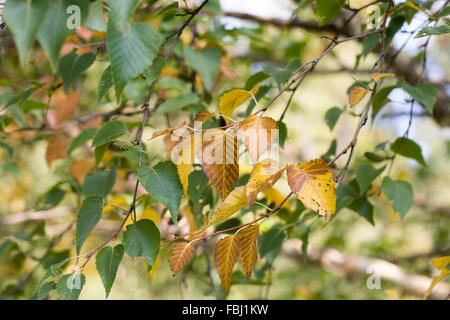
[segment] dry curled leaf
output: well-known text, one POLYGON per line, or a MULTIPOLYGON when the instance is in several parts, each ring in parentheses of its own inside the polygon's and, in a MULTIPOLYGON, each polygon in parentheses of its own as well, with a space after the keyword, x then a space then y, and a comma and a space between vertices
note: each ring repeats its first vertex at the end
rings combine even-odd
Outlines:
POLYGON ((219 106, 220 113, 225 116, 225 120, 228 125, 230 116, 231 117, 234 110, 248 100, 253 95, 258 91, 259 86, 257 83, 250 92, 246 90, 240 89, 236 89, 229 91, 225 93, 220 97, 219 106))
POLYGON ((372 78, 373 78, 375 82, 377 82, 381 79, 387 77, 395 77, 395 74, 391 73, 372 73, 372 78))
POLYGON ((239 133, 240 137, 243 141, 248 151, 253 164, 256 164, 260 156, 265 152, 271 148, 278 138, 278 125, 276 121, 269 117, 259 117, 255 115, 251 115, 240 124, 239 133))
POLYGON ((259 228, 259 225, 251 225, 240 230, 237 234, 240 244, 240 260, 246 274, 247 281, 250 279, 254 266, 257 260, 258 254, 258 248, 257 244, 259 228))
POLYGON ((217 190, 222 200, 224 200, 238 179, 239 177, 238 151, 237 136, 231 132, 216 129, 210 129, 205 132, 203 136, 201 161, 203 170, 211 182, 217 190))
POLYGON ((335 186, 332 172, 324 160, 316 159, 308 162, 302 162, 297 165, 289 165, 287 171, 288 183, 292 191, 297 194, 298 198, 303 202, 305 206, 317 212, 321 215, 331 215, 335 213, 336 203, 335 186))
POLYGON ((349 97, 349 103, 350 107, 352 107, 359 103, 364 97, 368 91, 368 89, 364 87, 360 86, 355 86, 350 90, 349 97))
POLYGON ((255 201, 258 193, 267 189, 271 188, 280 177, 286 167, 284 167, 274 160, 270 159, 265 159, 257 164, 252 171, 251 175, 247 184, 247 197, 249 208, 251 208, 255 201))
POLYGON ((191 244, 187 242, 183 241, 174 245, 170 251, 170 255, 168 260, 169 262, 170 268, 174 276, 192 259, 194 255, 194 251, 191 244))
POLYGON ((232 274, 233 268, 239 256, 240 248, 240 242, 238 237, 234 235, 230 235, 219 240, 216 245, 215 253, 214 258, 217 271, 222 283, 225 290, 226 294, 228 294, 231 283, 232 274))

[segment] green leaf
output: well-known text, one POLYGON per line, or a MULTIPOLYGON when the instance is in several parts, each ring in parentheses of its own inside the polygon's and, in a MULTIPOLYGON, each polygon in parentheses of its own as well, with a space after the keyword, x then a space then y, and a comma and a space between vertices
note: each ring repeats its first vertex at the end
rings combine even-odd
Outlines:
POLYGON ((264 73, 268 74, 274 79, 278 86, 279 87, 280 87, 286 82, 289 77, 295 70, 299 68, 301 64, 299 60, 294 60, 284 67, 281 67, 273 65, 267 65, 263 68, 264 73))
POLYGON ((259 253, 261 258, 267 257, 266 258, 270 264, 274 264, 273 263, 276 257, 279 253, 281 249, 282 244, 285 237, 285 230, 281 224, 277 224, 259 238, 259 253))
POLYGON ((316 3, 315 12, 319 19, 319 26, 323 26, 328 24, 339 14, 341 6, 337 0, 317 0, 316 3))
POLYGON ((356 170, 356 180, 358 183, 360 190, 360 194, 364 194, 368 189, 371 185, 371 184, 384 170, 386 166, 380 167, 382 168, 376 169, 370 165, 360 165, 356 170))
POLYGON ((152 168, 140 166, 137 171, 138 179, 149 194, 168 208, 175 224, 177 224, 177 218, 183 192, 183 188, 179 178, 175 164, 168 161, 166 162, 161 162, 157 164, 152 168))
POLYGON ((139 0, 107 0, 108 5, 111 10, 110 16, 118 29, 118 30, 122 30, 127 28, 127 24, 139 0))
POLYGON ((187 194, 191 200, 195 207, 199 202, 202 198, 207 188, 208 183, 209 181, 203 170, 196 170, 198 171, 193 171, 189 174, 188 181, 188 185, 187 194))
POLYGON ((110 142, 119 137, 123 135, 128 133, 128 130, 124 123, 118 120, 112 120, 103 124, 101 128, 97 132, 93 139, 92 147, 100 146, 110 142))
POLYGON ((161 56, 156 56, 153 60, 151 66, 146 69, 143 73, 146 78, 147 85, 151 85, 153 81, 157 79, 161 73, 163 68, 164 68, 165 62, 164 58, 161 56))
POLYGON ((287 136, 287 128, 285 123, 281 121, 278 121, 277 124, 278 124, 279 132, 278 138, 279 140, 279 146, 282 148, 284 148, 285 143, 287 136))
POLYGON ((84 25, 89 28, 96 31, 105 32, 106 30, 106 25, 104 17, 102 0, 97 0, 95 1, 90 3, 89 8, 89 12, 88 16, 84 25))
POLYGON ((184 48, 184 56, 188 65, 192 67, 202 78, 204 82, 206 89, 209 90, 211 89, 215 76, 219 69, 221 56, 220 52, 217 48, 209 47, 204 49, 200 51, 197 51, 191 47, 188 46, 184 48))
POLYGON ((340 114, 341 116, 342 111, 340 108, 336 107, 331 107, 333 108, 328 109, 325 115, 325 120, 331 132, 333 130, 336 123, 339 118, 340 114))
POLYGON ((39 289, 36 295, 35 299, 38 300, 44 300, 48 295, 51 291, 55 289, 55 284, 53 281, 49 281, 42 284, 42 285, 39 289))
POLYGON ((155 115, 159 115, 164 114, 168 112, 180 110, 187 106, 191 104, 199 102, 199 98, 197 94, 189 92, 190 93, 183 93, 178 96, 174 99, 173 100, 169 100, 160 105, 156 112, 155 111, 155 115))
POLYGON ((385 195, 393 202, 393 209, 400 214, 402 218, 404 217, 411 207, 413 203, 413 190, 411 186, 408 182, 399 180, 395 181, 390 178, 391 177, 386 176, 383 180, 382 185, 382 190, 385 195))
POLYGON ((450 16, 450 6, 447 6, 435 14, 433 18, 436 19, 448 16, 449 14, 450 16))
POLYGON ((59 295, 62 300, 77 300, 85 283, 85 277, 83 274, 75 273, 73 274, 68 274, 61 277, 57 283, 57 291, 59 295))
POLYGON ((35 38, 40 25, 45 16, 49 4, 47 0, 37 1, 18 0, 14 1, 7 1, 3 10, 2 16, 14 36, 14 40, 18 50, 21 63, 25 65, 28 57, 28 53, 33 44, 35 38))
POLYGON ((93 195, 85 198, 79 210, 78 217, 76 224, 76 247, 77 255, 79 255, 81 247, 84 242, 95 226, 100 220, 102 216, 103 198, 97 195, 93 195))
POLYGON ((99 164, 103 156, 107 150, 109 145, 110 144, 104 144, 95 148, 94 153, 95 158, 97 166, 99 164))
POLYGON ((76 1, 70 0, 52 0, 45 19, 42 21, 37 36, 39 41, 46 53, 53 70, 57 70, 59 53, 65 40, 74 30, 69 29, 67 25, 68 14, 66 12, 67 8, 72 5, 76 5, 80 7, 81 17, 87 16, 87 11, 89 3, 89 0, 80 0, 76 1))
POLYGON ((152 27, 145 23, 133 23, 124 27, 123 29, 117 29, 113 21, 115 19, 109 19, 106 39, 107 47, 111 63, 113 77, 116 90, 116 97, 120 97, 123 89, 128 81, 143 72, 151 63, 157 52, 160 40, 159 33, 152 27))
POLYGON ((70 153, 75 149, 81 146, 89 140, 93 138, 98 130, 95 128, 88 128, 84 130, 73 139, 69 145, 66 152, 70 153))
POLYGON ((158 229, 152 221, 148 219, 142 219, 132 224, 127 226, 126 230, 123 237, 123 244, 126 252, 130 257, 135 258, 142 255, 146 260, 149 267, 152 267, 159 251, 160 245, 160 234, 158 229))
POLYGON ((375 225, 374 219, 373 215, 374 209, 373 205, 369 202, 367 198, 361 198, 363 199, 358 199, 353 202, 349 205, 349 208, 357 213, 364 218, 370 223, 373 225, 375 225))
POLYGON ((450 33, 450 26, 442 25, 440 26, 433 27, 429 26, 425 27, 420 30, 415 37, 415 38, 419 38, 427 36, 436 35, 441 35, 445 34, 450 33))
POLYGON ((396 86, 389 86, 381 89, 376 92, 373 98, 372 103, 372 121, 380 111, 385 104, 389 101, 387 97, 396 86))
POLYGON ((115 280, 116 274, 124 253, 124 249, 123 245, 119 244, 113 248, 109 246, 103 248, 97 253, 96 258, 96 265, 105 289, 106 297, 108 297, 113 284, 115 280))
POLYGON ((252 90, 252 89, 256 84, 261 82, 270 77, 267 73, 260 71, 250 76, 247 80, 245 84, 244 89, 248 91, 252 90))
POLYGON ((412 96, 413 98, 417 100, 424 105, 427 110, 431 113, 433 112, 433 108, 436 101, 437 95, 437 89, 433 84, 429 83, 424 83, 418 84, 415 88, 406 83, 402 83, 402 89, 412 96))
POLYGON ((113 76, 111 66, 108 66, 104 71, 102 74, 101 78, 98 85, 98 94, 97 103, 101 101, 109 90, 114 84, 113 80, 113 76))
POLYGON ((83 184, 82 193, 85 196, 90 196, 94 195, 102 197, 106 197, 111 191, 115 182, 116 170, 112 168, 109 172, 105 171, 95 171, 88 174, 85 179, 83 184))
POLYGON ((95 60, 95 55, 93 52, 89 52, 80 56, 74 52, 70 52, 61 58, 60 63, 58 69, 58 73, 60 74, 64 84, 64 89, 65 93, 69 92, 70 87, 77 78, 86 70, 90 67, 95 60))
POLYGON ((405 157, 411 158, 416 160, 418 162, 425 167, 427 167, 427 166, 423 157, 421 147, 416 143, 412 140, 411 140, 407 138, 400 137, 402 138, 397 138, 395 142, 391 145, 391 150, 405 157))
POLYGON ((33 110, 40 110, 57 109, 47 104, 36 100, 31 99, 25 101, 22 106, 22 110, 25 112, 29 112, 33 110))

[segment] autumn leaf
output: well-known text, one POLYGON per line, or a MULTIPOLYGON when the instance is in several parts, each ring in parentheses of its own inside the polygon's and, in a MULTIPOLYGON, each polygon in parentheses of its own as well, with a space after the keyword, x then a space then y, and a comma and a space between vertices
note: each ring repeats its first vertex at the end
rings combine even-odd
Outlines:
POLYGON ((157 137, 164 135, 173 133, 173 131, 174 131, 185 126, 186 125, 186 121, 183 122, 183 123, 175 127, 170 128, 162 130, 157 131, 153 133, 151 138, 149 139, 151 140, 157 137))
POLYGON ((210 129, 205 132, 202 143, 202 150, 201 161, 203 170, 211 182, 217 190, 222 200, 224 200, 238 179, 239 177, 238 151, 237 136, 231 132, 217 129, 210 129))
POLYGON ((265 159, 257 164, 253 170, 250 176, 249 181, 247 185, 247 196, 249 208, 251 208, 255 200, 258 193, 267 189, 271 188, 280 177, 283 172, 285 168, 278 163, 274 160, 270 159, 265 159))
POLYGON ((259 228, 259 225, 251 225, 240 230, 237 234, 240 244, 240 260, 246 274, 247 281, 250 279, 254 266, 257 260, 258 254, 258 248, 257 244, 259 228))
POLYGON ((178 153, 178 158, 176 159, 177 171, 178 174, 183 187, 183 191, 185 196, 187 194, 188 184, 188 178, 191 171, 192 171, 195 158, 195 154, 197 153, 196 147, 197 149, 200 147, 200 143, 201 134, 194 134, 186 138, 175 148, 178 153))
POLYGON ((292 191, 297 194, 298 198, 303 202, 305 206, 317 212, 321 215, 331 215, 335 213, 336 203, 335 186, 331 169, 328 166, 325 161, 319 159, 315 159, 308 162, 302 162, 297 165, 289 165, 287 171, 288 183, 292 191))
POLYGON ((62 158, 64 158, 68 156, 67 150, 66 149, 69 143, 67 140, 60 138, 50 139, 47 146, 46 155, 46 160, 49 167, 50 167, 52 162, 57 159, 62 158))
POLYGON ((247 205, 246 190, 246 186, 241 186, 234 189, 226 198, 223 202, 221 206, 215 211, 206 225, 201 229, 205 230, 208 227, 217 223, 223 221, 229 217, 237 211, 241 209, 247 205))
MULTIPOLYGON (((274 203, 276 206, 280 204, 285 198, 279 191, 272 187, 268 189, 263 191, 264 197, 270 202, 274 203)), ((291 208, 288 200, 282 205, 282 208, 287 208, 285 209, 291 210, 291 208)))
POLYGON ((48 110, 47 115, 48 122, 50 127, 54 128, 58 126, 68 117, 72 114, 79 105, 81 97, 79 93, 75 91, 70 91, 67 95, 62 92, 58 91, 51 96, 50 105, 58 107, 56 109, 52 109, 48 110))
POLYGON ((85 177, 91 170, 91 169, 95 167, 95 162, 92 161, 87 159, 81 159, 83 160, 78 160, 72 163, 70 167, 69 172, 76 180, 79 184, 80 185, 82 185, 85 177))
POLYGON ((359 103, 364 97, 368 91, 368 89, 364 87, 360 86, 356 86, 351 89, 349 95, 349 103, 350 107, 352 107, 359 103))
POLYGON ((226 294, 228 294, 231 283, 232 274, 233 268, 239 256, 240 248, 240 242, 238 237, 234 235, 230 235, 223 238, 218 241, 216 245, 215 254, 214 258, 217 271, 222 283, 225 290, 226 294))
POLYGON ((170 268, 174 276, 192 259, 194 255, 194 251, 190 242, 182 241, 173 246, 170 251, 169 262, 170 268))
POLYGON ((225 116, 225 120, 228 125, 230 116, 231 117, 234 110, 248 100, 253 95, 258 91, 259 86, 258 84, 253 87, 251 91, 240 89, 236 89, 229 91, 225 93, 220 97, 219 106, 220 113, 225 116))
POLYGON ((214 117, 214 115, 210 113, 210 112, 206 110, 202 110, 197 113, 194 118, 194 122, 197 121, 201 121, 202 123, 214 117))
POLYGON ((450 256, 442 256, 444 257, 435 258, 432 262, 432 263, 438 270, 442 270, 443 269, 449 264, 450 264, 450 256))
POLYGON ((377 82, 381 79, 387 77, 395 77, 395 74, 391 73, 372 73, 372 78, 373 78, 375 82, 377 82))
POLYGON ((269 117, 259 117, 255 115, 251 115, 240 124, 239 134, 245 145, 250 155, 252 162, 256 164, 260 156, 269 149, 278 138, 278 125, 276 121, 269 117))

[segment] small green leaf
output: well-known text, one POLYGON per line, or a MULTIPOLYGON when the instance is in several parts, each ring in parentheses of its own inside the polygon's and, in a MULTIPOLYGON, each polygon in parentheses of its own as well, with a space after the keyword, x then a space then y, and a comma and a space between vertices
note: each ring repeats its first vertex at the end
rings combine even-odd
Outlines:
POLYGON ((89 28, 96 31, 105 32, 106 30, 106 25, 104 17, 102 0, 96 0, 92 2, 91 2, 89 6, 89 12, 88 16, 84 25, 89 28))
POLYGON ((285 123, 281 121, 280 121, 277 122, 279 131, 278 140, 279 138, 279 146, 282 148, 284 148, 285 143, 287 136, 287 128, 285 123))
POLYGON ((339 14, 341 6, 337 0, 317 0, 316 3, 315 12, 319 19, 319 26, 323 26, 328 24, 339 14))
POLYGON ((151 168, 143 166, 140 166, 137 171, 138 179, 149 194, 168 208, 175 224, 177 223, 177 218, 183 192, 183 188, 179 178, 175 164, 168 161, 166 162, 160 162, 151 168))
POLYGON ((125 251, 130 257, 135 258, 141 256, 145 258, 149 267, 152 267, 159 251, 160 245, 160 234, 158 229, 152 221, 148 219, 143 219, 127 226, 126 230, 123 237, 123 243, 125 251))
POLYGON ((274 264, 273 263, 276 257, 279 253, 281 249, 282 244, 285 237, 284 227, 280 224, 277 224, 259 238, 259 253, 261 258, 267 257, 266 258, 270 264, 274 264))
POLYGON ((215 76, 219 69, 221 56, 220 51, 216 48, 209 47, 204 49, 200 51, 197 51, 191 47, 188 46, 184 48, 184 56, 187 62, 193 69, 199 73, 203 80, 207 90, 211 89, 215 76))
POLYGON ((112 120, 103 124, 101 128, 97 132, 93 139, 92 147, 100 146, 110 142, 119 137, 123 135, 128 133, 128 130, 124 123, 118 120, 112 120))
POLYGON ((372 121, 380 111, 387 102, 389 101, 387 97, 396 86, 389 86, 381 89, 376 92, 373 98, 372 103, 372 121))
POLYGON ((57 283, 57 291, 59 295, 62 300, 77 300, 85 283, 85 275, 78 273, 68 274, 61 277, 57 283))
POLYGON ((189 174, 188 181, 188 185, 187 194, 191 200, 195 207, 199 202, 206 190, 209 181, 203 170, 196 170, 198 171, 193 171, 189 174))
POLYGON ((397 138, 395 142, 391 145, 391 150, 405 157, 411 158, 416 160, 418 162, 425 167, 427 167, 427 166, 423 157, 421 148, 417 143, 410 139, 401 137, 402 138, 397 138))
POLYGON ((101 101, 109 90, 113 85, 114 84, 111 66, 108 66, 104 71, 99 82, 98 87, 98 94, 97 103, 101 101))
POLYGON ((58 72, 60 74, 64 84, 64 90, 67 94, 70 88, 70 87, 77 78, 86 70, 90 67, 95 60, 95 55, 93 52, 89 52, 80 56, 74 52, 70 52, 61 58, 59 65, 58 72))
POLYGON ((82 245, 88 236, 102 217, 103 199, 102 197, 96 195, 92 195, 85 198, 79 210, 78 217, 76 224, 76 250, 78 255, 80 254, 80 250, 82 245))
POLYGON ((25 101, 22 106, 22 110, 25 112, 29 112, 33 110, 41 110, 56 109, 56 107, 51 106, 47 104, 36 100, 31 99, 25 101))
POLYGON ((159 33, 152 27, 145 23, 133 23, 121 29, 117 28, 113 21, 115 19, 109 19, 106 39, 107 47, 111 63, 112 72, 116 91, 116 96, 119 98, 126 84, 130 79, 134 78, 144 71, 151 63, 157 52, 160 40, 159 33))
POLYGON ((356 179, 360 188, 360 194, 364 194, 368 189, 373 181, 383 172, 386 166, 380 167, 382 168, 376 169, 370 165, 360 165, 356 170, 356 179))
POLYGON ((333 108, 328 109, 325 115, 325 120, 331 132, 333 130, 335 125, 338 120, 340 115, 341 115, 342 111, 340 108, 336 107, 331 107, 333 108))
POLYGON ((98 130, 95 128, 88 128, 84 130, 73 139, 69 145, 66 152, 70 153, 75 149, 81 146, 89 140, 93 138, 98 130))
POLYGON ((361 198, 363 199, 358 199, 354 201, 348 206, 349 208, 357 213, 364 218, 370 223, 373 225, 375 225, 373 214, 374 209, 373 205, 369 202, 367 198, 361 198))
POLYGON ((46 0, 37 1, 17 0, 15 1, 7 1, 3 10, 2 16, 14 36, 14 40, 17 47, 22 65, 25 65, 28 57, 28 53, 32 45, 38 31, 39 27, 43 20, 47 11, 49 2, 46 0))
POLYGON ((433 108, 436 101, 437 95, 437 89, 433 84, 429 83, 423 83, 416 85, 418 86, 413 87, 406 83, 402 83, 402 89, 412 96, 413 98, 417 100, 424 105, 427 110, 431 113, 433 112, 433 108))
POLYGON ((82 191, 83 196, 89 196, 96 195, 102 197, 106 197, 111 191, 115 183, 116 171, 115 169, 111 169, 109 172, 105 171, 94 171, 88 174, 85 179, 83 184, 82 191))
POLYGON ((139 0, 107 0, 108 5, 111 10, 111 14, 110 15, 118 30, 122 30, 127 28, 127 24, 139 0))
POLYGON ((119 244, 113 248, 109 246, 103 248, 97 253, 96 258, 96 265, 105 289, 106 296, 107 298, 109 294, 116 277, 116 274, 124 253, 124 249, 123 245, 119 244))
POLYGON ((165 62, 164 58, 161 56, 156 56, 153 60, 151 66, 146 69, 143 73, 146 78, 147 85, 151 85, 153 81, 157 79, 161 73, 163 68, 164 68, 165 62))
POLYGON ((411 207, 413 203, 413 190, 411 186, 408 182, 399 180, 395 181, 390 178, 391 177, 386 176, 383 180, 382 185, 382 190, 385 195, 393 202, 393 209, 400 214, 402 218, 404 217, 411 207))
POLYGON ((437 35, 441 35, 445 34, 450 33, 450 26, 442 25, 441 26, 431 27, 433 26, 428 26, 423 28, 419 31, 415 37, 416 38, 421 38, 426 36, 437 35))
POLYGON ((53 281, 50 281, 43 283, 41 287, 39 289, 35 297, 36 300, 44 300, 48 295, 51 291, 55 289, 55 284, 53 281))
POLYGON ((159 107, 155 113, 155 115, 159 115, 164 114, 168 112, 180 110, 187 106, 191 104, 196 103, 200 100, 197 94, 189 92, 190 93, 183 93, 181 94, 176 98, 172 100, 169 100, 160 105, 159 107))

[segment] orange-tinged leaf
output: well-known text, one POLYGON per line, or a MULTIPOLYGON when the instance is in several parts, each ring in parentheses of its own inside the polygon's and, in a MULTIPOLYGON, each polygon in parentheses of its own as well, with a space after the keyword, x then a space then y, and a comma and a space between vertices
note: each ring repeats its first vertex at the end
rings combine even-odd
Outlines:
POLYGON ((443 269, 449 264, 450 264, 450 256, 442 256, 444 257, 440 257, 433 260, 432 263, 438 270, 442 270, 443 269))
POLYGON ((253 95, 258 91, 259 86, 258 84, 253 87, 251 91, 241 89, 237 89, 231 90, 225 93, 220 97, 219 106, 219 110, 221 114, 225 116, 225 120, 228 125, 230 116, 231 117, 234 110, 248 100, 253 95))
POLYGON ((373 78, 375 82, 377 82, 381 79, 387 77, 395 77, 395 74, 391 73, 372 73, 372 78, 373 78))
POLYGON ((240 242, 238 237, 234 235, 230 235, 219 240, 216 245, 215 254, 214 258, 217 271, 220 278, 224 287, 226 294, 228 294, 231 283, 232 274, 233 268, 239 256, 240 248, 240 242))
POLYGON ((247 184, 247 196, 249 208, 251 208, 255 201, 258 193, 267 189, 271 188, 280 177, 285 169, 284 167, 274 160, 270 159, 265 159, 257 164, 253 170, 247 184))
POLYGON ((168 260, 169 262, 170 268, 174 276, 192 259, 194 255, 194 251, 190 243, 186 242, 185 240, 174 245, 170 251, 170 255, 168 260))
POLYGON ((208 111, 206 110, 201 110, 203 111, 199 111, 195 116, 194 121, 201 121, 202 123, 214 117, 214 115, 208 111))
POLYGON ((258 248, 257 244, 259 228, 259 225, 251 225, 242 229, 237 233, 240 243, 240 260, 246 274, 247 281, 250 279, 253 269, 258 257, 258 248))
POLYGON ((352 88, 349 94, 349 103, 350 107, 352 107, 359 103, 364 97, 368 91, 368 89, 364 87, 360 86, 356 86, 352 88))
POLYGON ((183 122, 183 123, 178 126, 162 130, 157 131, 153 133, 151 138, 150 140, 163 135, 170 134, 177 129, 178 129, 186 125, 186 121, 183 122))
POLYGON ((221 206, 215 211, 208 222, 203 228, 204 229, 210 226, 225 220, 233 214, 247 205, 246 190, 246 186, 241 186, 234 189, 226 198, 223 202, 221 206))
POLYGON ((69 172, 77 181, 80 185, 82 185, 85 177, 95 166, 95 162, 87 159, 81 159, 83 160, 74 161, 70 167, 69 172))
POLYGON ((56 109, 52 109, 48 110, 47 115, 48 122, 50 127, 54 128, 61 124, 65 119, 73 113, 78 106, 80 102, 80 95, 78 92, 74 91, 69 92, 67 95, 62 92, 58 91, 52 95, 52 97, 50 101, 50 105, 58 107, 56 109))
POLYGON ((270 149, 273 144, 278 138, 278 125, 276 121, 269 117, 259 117, 255 115, 251 115, 240 124, 239 134, 245 145, 248 151, 253 164, 256 164, 260 156, 265 152, 270 149))
POLYGON ((331 169, 328 166, 325 161, 319 159, 315 159, 308 162, 302 162, 297 165, 289 165, 287 171, 288 183, 292 191, 297 194, 298 198, 303 202, 305 206, 317 212, 321 215, 331 215, 335 213, 336 203, 335 186, 331 169))
POLYGON ((203 134, 201 163, 203 170, 211 182, 217 190, 222 200, 224 200, 238 179, 239 177, 238 151, 237 136, 231 132, 217 129, 209 129, 203 134))
POLYGON ((67 157, 68 155, 66 148, 68 144, 68 141, 64 139, 58 138, 54 138, 56 139, 49 140, 49 142, 47 146, 46 155, 46 160, 49 167, 50 167, 52 162, 57 159, 67 157))

